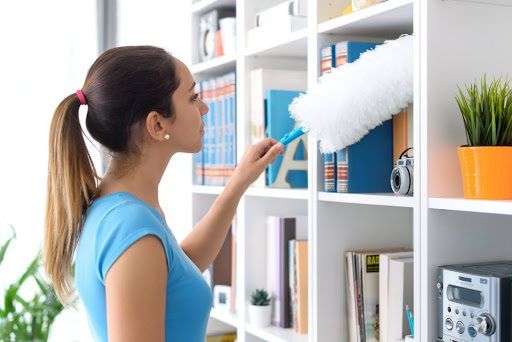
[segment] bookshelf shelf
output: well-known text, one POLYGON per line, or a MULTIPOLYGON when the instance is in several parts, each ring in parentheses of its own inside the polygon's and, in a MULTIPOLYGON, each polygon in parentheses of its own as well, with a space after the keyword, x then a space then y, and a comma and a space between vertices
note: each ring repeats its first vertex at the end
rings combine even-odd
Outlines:
POLYGON ((318 25, 318 33, 329 34, 340 34, 347 35, 368 36, 386 38, 395 38, 399 35, 405 33, 412 33, 413 29, 413 0, 390 0, 380 4, 340 17, 324 22, 318 25))
POLYGON ((473 200, 461 198, 429 198, 429 208, 434 209, 458 211, 475 212, 493 214, 512 215, 512 201, 484 200, 473 200))
POLYGON ((235 54, 230 56, 222 56, 211 60, 196 64, 192 65, 190 68, 191 73, 195 75, 208 74, 206 73, 219 74, 226 73, 235 70, 236 66, 236 58, 235 54))
POLYGON ((218 195, 224 190, 224 186, 207 186, 197 185, 193 185, 192 188, 192 193, 195 194, 217 195, 218 195))
POLYGON ((356 204, 375 205, 385 206, 402 207, 407 207, 412 208, 414 205, 414 198, 407 196, 401 196, 390 193, 374 194, 357 194, 339 193, 319 192, 318 197, 319 201, 329 202, 348 203, 356 204))
POLYGON ((245 48, 244 54, 246 57, 253 56, 261 56, 284 57, 300 58, 301 57, 305 58, 307 55, 307 37, 308 29, 300 29, 302 30, 295 31, 284 37, 277 37, 269 42, 264 42, 267 43, 257 46, 245 48))
POLYGON ((236 0, 202 0, 195 2, 192 4, 192 8, 191 10, 193 14, 202 14, 219 7, 227 6, 234 7, 236 3, 236 0))
POLYGON ((287 329, 271 326, 263 328, 257 328, 247 323, 245 327, 246 332, 259 338, 269 342, 308 342, 308 334, 298 334, 291 328, 287 328, 287 329))
POLYGON ((253 187, 248 189, 246 193, 247 196, 259 197, 274 198, 291 199, 295 199, 308 200, 308 193, 307 189, 283 189, 261 188, 257 188, 253 187))
POLYGON ((210 315, 210 317, 215 319, 219 321, 232 326, 235 327, 238 325, 238 321, 236 315, 230 312, 226 312, 220 311, 214 308, 212 308, 210 315))

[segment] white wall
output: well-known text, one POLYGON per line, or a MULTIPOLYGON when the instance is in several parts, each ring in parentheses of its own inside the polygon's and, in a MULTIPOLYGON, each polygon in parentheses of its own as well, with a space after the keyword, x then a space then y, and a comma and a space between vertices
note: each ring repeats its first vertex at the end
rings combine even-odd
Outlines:
MULTIPOLYGON (((47 1, 30 0, 26 1, 0 1, 0 81, 0 242, 11 236, 7 224, 12 224, 17 231, 18 238, 10 247, 0 271, 0 300, 3 296, 3 289, 19 277, 40 249, 42 240, 46 197, 47 164, 49 127, 53 113, 60 101, 82 87, 88 69, 97 57, 97 41, 95 1, 78 2, 63 0, 53 0, 47 1)), ((75 334, 82 335, 85 324, 72 326, 75 334)), ((27 285, 25 293, 33 290, 27 285)))
MULTIPOLYGON (((147 0, 143 2, 135 0, 118 0, 119 15, 118 20, 118 45, 155 45, 165 49, 186 64, 190 66, 191 44, 189 36, 190 24, 190 1, 147 0)), ((191 154, 178 154, 172 158, 160 185, 160 203, 164 211, 169 226, 179 242, 190 231, 192 214, 191 208, 192 158, 191 154)))

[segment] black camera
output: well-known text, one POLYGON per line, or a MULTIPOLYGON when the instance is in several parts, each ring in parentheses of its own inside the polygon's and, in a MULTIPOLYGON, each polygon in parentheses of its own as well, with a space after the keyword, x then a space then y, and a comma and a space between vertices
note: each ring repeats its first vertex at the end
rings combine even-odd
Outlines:
POLYGON ((404 156, 397 160, 396 167, 392 170, 390 180, 392 190, 395 194, 402 195, 413 195, 413 176, 414 158, 412 157, 404 156))

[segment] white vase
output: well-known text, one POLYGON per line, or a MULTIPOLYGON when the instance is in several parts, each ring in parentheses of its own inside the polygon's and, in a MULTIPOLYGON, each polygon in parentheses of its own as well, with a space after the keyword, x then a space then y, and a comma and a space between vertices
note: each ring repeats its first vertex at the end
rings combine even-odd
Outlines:
POLYGON ((250 321, 253 326, 258 328, 262 328, 270 325, 271 321, 271 306, 269 305, 263 306, 249 305, 249 313, 250 321))

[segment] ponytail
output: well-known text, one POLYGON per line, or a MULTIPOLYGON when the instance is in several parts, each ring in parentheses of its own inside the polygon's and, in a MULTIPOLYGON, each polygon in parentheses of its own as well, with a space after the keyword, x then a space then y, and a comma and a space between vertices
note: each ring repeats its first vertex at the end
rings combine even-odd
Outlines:
POLYGON ((70 299, 74 289, 71 271, 72 262, 82 227, 82 220, 87 208, 97 193, 97 175, 93 163, 86 146, 78 115, 80 100, 76 94, 72 94, 63 100, 55 111, 50 128, 47 197, 43 254, 44 268, 54 287, 60 301, 65 305, 71 304, 70 299))

